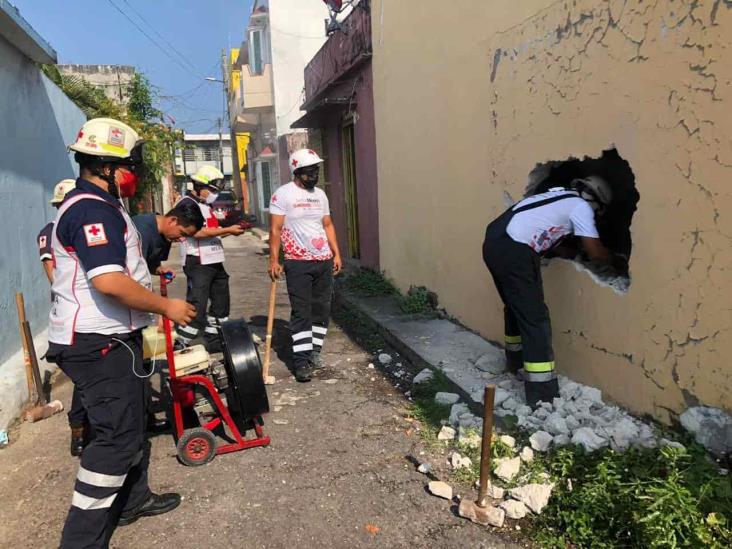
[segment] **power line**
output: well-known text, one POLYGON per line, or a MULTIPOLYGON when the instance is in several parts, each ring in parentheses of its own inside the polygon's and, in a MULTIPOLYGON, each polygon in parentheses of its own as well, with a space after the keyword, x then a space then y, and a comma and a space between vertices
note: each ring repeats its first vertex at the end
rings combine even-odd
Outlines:
POLYGON ((120 8, 111 0, 107 0, 109 4, 131 23, 140 32, 168 57, 186 71, 197 79, 201 79, 201 76, 194 73, 178 59, 170 54, 170 52, 164 48, 143 29, 120 8))
POLYGON ((142 21, 166 44, 196 73, 200 72, 194 64, 184 55, 158 31, 128 0, 122 0, 137 16, 142 21))

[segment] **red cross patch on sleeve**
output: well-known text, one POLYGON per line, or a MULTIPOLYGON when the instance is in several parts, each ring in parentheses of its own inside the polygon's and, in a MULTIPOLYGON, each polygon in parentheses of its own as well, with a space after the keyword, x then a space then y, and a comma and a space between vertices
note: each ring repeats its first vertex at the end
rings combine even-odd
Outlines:
POLYGON ((108 243, 104 227, 102 223, 94 223, 92 224, 84 225, 83 228, 87 244, 89 247, 103 245, 108 243))
POLYGON ((39 248, 42 249, 46 247, 47 242, 47 238, 45 235, 41 235, 38 240, 39 248))

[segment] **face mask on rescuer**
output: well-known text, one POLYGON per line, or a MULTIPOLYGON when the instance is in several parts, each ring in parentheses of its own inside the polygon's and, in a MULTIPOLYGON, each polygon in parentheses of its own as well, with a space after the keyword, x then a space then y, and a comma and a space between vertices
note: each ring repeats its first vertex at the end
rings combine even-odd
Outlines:
POLYGON ((137 176, 132 172, 128 170, 124 170, 122 173, 122 180, 118 183, 119 193, 119 198, 129 198, 135 196, 138 180, 137 176))
POLYGON ((311 175, 306 173, 303 173, 300 178, 302 183, 305 188, 310 190, 314 188, 317 184, 319 180, 319 175, 316 171, 315 173, 311 175))
POLYGON ((205 200, 206 204, 212 204, 217 199, 218 195, 218 193, 216 193, 210 192, 208 196, 207 196, 205 200))

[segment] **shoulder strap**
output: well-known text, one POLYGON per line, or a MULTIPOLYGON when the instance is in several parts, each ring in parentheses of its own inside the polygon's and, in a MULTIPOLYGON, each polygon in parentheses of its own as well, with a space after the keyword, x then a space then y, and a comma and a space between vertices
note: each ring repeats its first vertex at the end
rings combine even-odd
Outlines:
POLYGON ((537 208, 562 200, 569 198, 580 198, 575 194, 561 194, 563 195, 551 197, 532 203, 522 206, 512 210, 512 213, 515 214, 537 208))

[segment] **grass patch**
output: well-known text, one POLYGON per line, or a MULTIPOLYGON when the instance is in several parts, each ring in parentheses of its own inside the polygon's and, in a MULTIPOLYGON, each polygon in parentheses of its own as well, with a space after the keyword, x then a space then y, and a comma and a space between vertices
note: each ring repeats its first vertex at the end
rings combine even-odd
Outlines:
POLYGON ((438 303, 436 294, 423 286, 411 286, 406 295, 400 296, 400 309, 407 314, 419 314, 433 312, 437 309, 438 303))
POLYGON ((373 321, 358 309, 345 307, 334 301, 331 313, 334 320, 342 329, 364 349, 373 354, 378 350, 386 347, 386 341, 381 335, 373 321))
POLYGON ((358 271, 348 276, 343 283, 347 290, 363 297, 372 297, 393 295, 398 293, 397 289, 391 281, 387 279, 383 273, 368 269, 359 269, 358 271))

